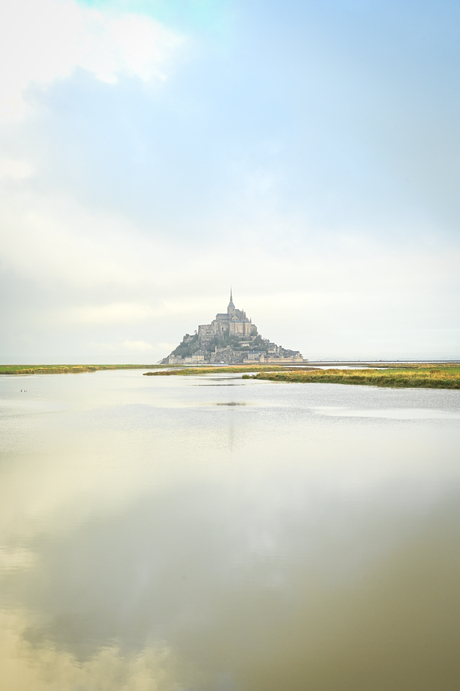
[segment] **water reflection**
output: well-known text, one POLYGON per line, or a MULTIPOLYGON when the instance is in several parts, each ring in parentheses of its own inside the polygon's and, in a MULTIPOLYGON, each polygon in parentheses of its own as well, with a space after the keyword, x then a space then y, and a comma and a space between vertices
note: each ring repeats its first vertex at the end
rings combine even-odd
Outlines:
POLYGON ((354 417, 363 418, 367 417, 376 418, 387 418, 395 420, 426 420, 441 419, 460 420, 460 411, 454 410, 419 408, 403 408, 368 410, 370 409, 360 410, 356 410, 345 407, 322 406, 313 408, 315 411, 322 415, 338 417, 354 417))
POLYGON ((2 621, 0 675, 8 689, 104 689, 234 689, 274 691, 280 689, 453 689, 458 678, 459 535, 459 392, 386 391, 331 385, 294 386, 250 381, 240 386, 237 406, 231 390, 196 388, 197 379, 143 377, 131 372, 99 372, 92 375, 31 377, 27 387, 34 397, 35 412, 20 407, 11 380, 1 382, 4 406, 0 494, 2 621), (426 411, 421 420, 406 411, 426 411))

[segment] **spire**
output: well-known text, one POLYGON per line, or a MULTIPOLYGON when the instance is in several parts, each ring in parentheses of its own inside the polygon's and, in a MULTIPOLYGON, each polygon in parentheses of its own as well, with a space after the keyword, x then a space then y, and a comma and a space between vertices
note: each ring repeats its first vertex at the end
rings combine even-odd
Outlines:
POLYGON ((230 289, 230 301, 227 309, 227 313, 234 312, 235 310, 235 308, 232 297, 232 286, 230 289))

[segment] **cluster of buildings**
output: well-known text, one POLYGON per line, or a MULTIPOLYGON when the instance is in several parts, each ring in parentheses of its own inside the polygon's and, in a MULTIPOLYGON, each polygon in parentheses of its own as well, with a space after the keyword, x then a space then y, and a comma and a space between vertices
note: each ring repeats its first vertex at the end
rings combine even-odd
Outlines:
POLYGON ((235 308, 232 297, 232 289, 230 295, 230 301, 226 313, 218 313, 215 318, 210 324, 198 326, 198 338, 201 346, 206 348, 209 344, 220 337, 227 338, 236 337, 244 340, 245 338, 250 339, 258 331, 252 324, 251 320, 247 318, 246 313, 235 308))
POLYGON ((218 313, 215 318, 210 324, 200 325, 194 335, 186 334, 177 348, 167 357, 162 360, 162 364, 195 364, 214 363, 218 364, 267 363, 303 363, 304 359, 299 351, 288 350, 260 336, 256 327, 243 310, 236 309, 233 300, 231 290, 229 304, 225 313, 218 313))

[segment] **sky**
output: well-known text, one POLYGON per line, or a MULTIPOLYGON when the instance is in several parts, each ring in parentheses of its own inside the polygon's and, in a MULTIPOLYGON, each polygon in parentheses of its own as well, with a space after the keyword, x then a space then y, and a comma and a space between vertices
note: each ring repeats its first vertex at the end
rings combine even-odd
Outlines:
POLYGON ((460 358, 460 193, 460 5, 457 1, 365 0, 141 0, 17 0, 0 4, 0 362, 5 363, 154 363, 169 353, 183 337, 226 309, 232 284, 235 306, 246 311, 264 336, 311 359, 460 358))

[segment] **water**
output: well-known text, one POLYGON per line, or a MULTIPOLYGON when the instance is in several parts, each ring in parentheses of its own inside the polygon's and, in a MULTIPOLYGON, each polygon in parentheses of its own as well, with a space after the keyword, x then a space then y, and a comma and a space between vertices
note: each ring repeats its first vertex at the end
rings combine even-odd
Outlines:
POLYGON ((349 691, 455 691, 460 682, 460 392, 436 390, 393 390, 339 385, 257 382, 219 373, 211 377, 146 377, 136 371, 0 378, 0 688, 5 691, 276 691, 280 690, 349 691))

